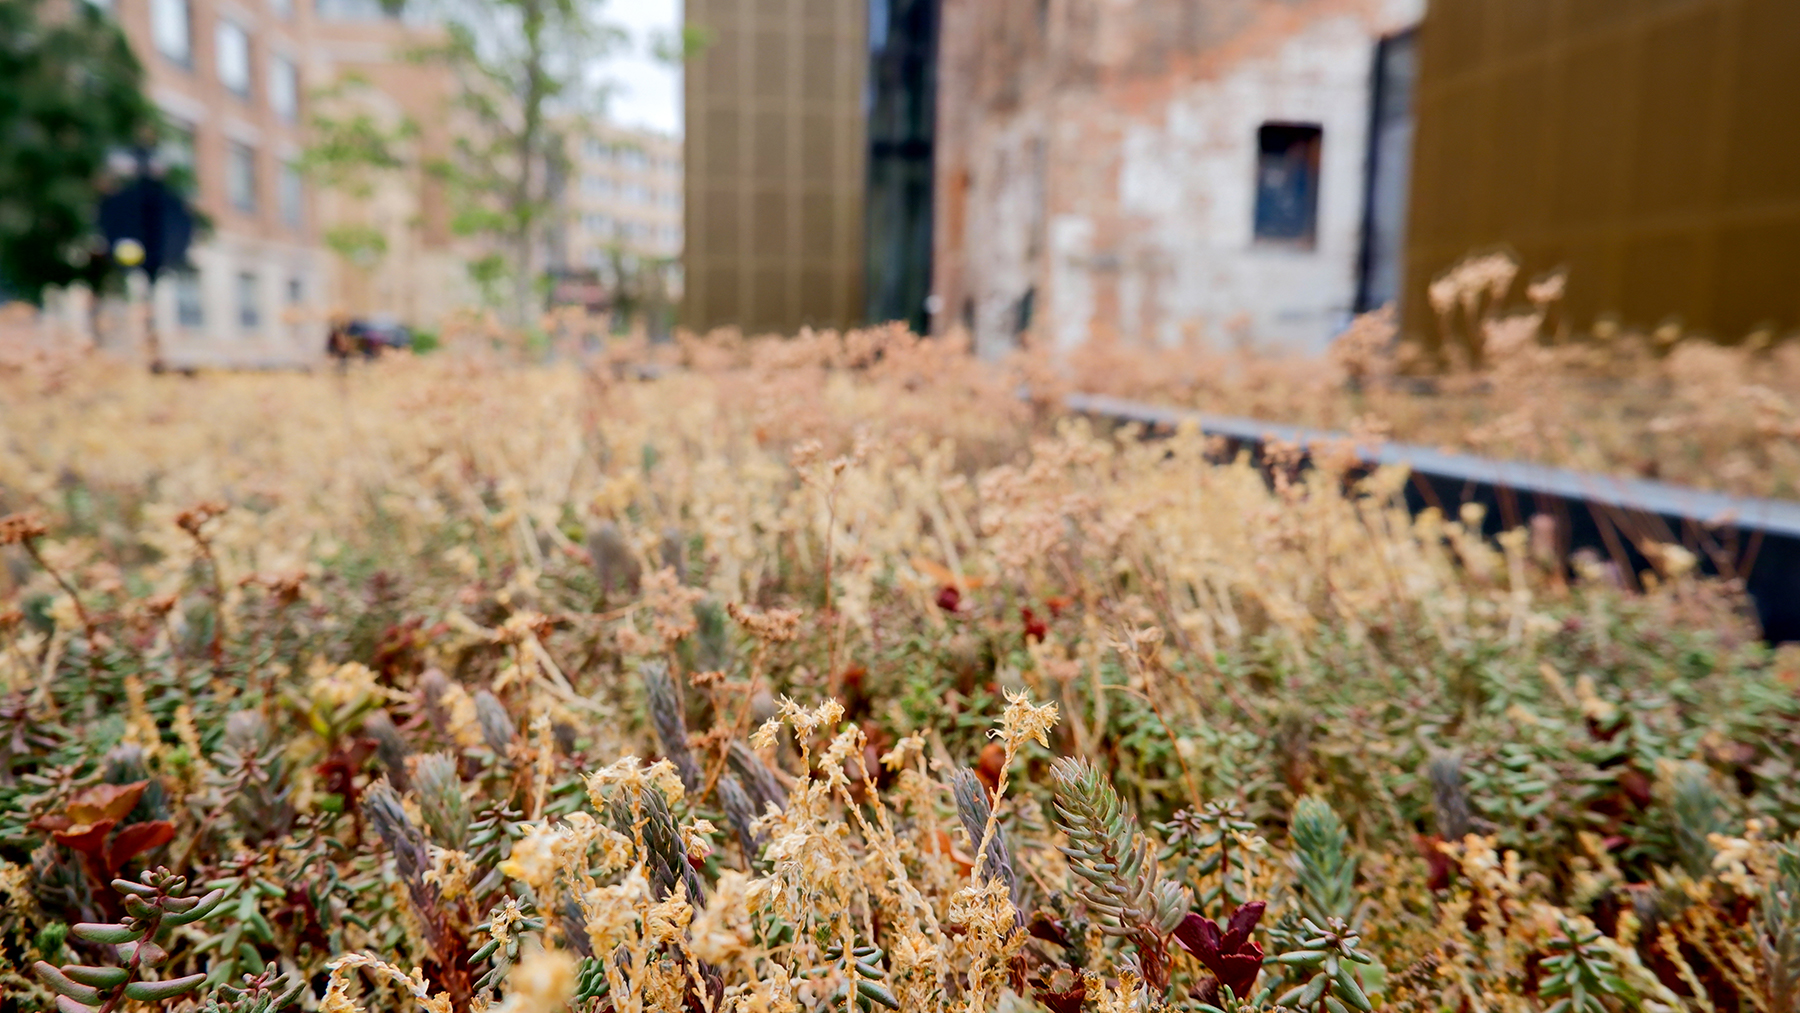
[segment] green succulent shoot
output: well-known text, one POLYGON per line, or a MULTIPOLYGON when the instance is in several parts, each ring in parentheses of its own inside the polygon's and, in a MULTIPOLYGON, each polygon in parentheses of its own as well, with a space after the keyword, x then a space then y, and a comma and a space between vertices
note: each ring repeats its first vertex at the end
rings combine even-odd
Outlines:
POLYGON ((1542 996, 1557 1000, 1545 1013, 1606 1013, 1608 1008, 1603 999, 1625 997, 1630 990, 1612 956, 1598 944, 1603 935, 1596 929, 1580 930, 1566 918, 1558 916, 1562 935, 1549 942, 1550 955, 1543 960, 1542 967, 1547 974, 1540 986, 1542 996))
POLYGON ((216 888, 199 897, 182 896, 187 880, 159 867, 145 872, 139 881, 115 879, 111 885, 124 896, 125 917, 114 923, 80 923, 71 927, 72 934, 90 942, 115 946, 124 966, 63 965, 59 967, 40 960, 33 967, 38 976, 57 996, 57 1009, 63 1013, 111 1013, 128 1000, 139 1002, 163 1002, 189 993, 206 981, 204 972, 160 981, 145 976, 170 958, 156 938, 167 929, 198 922, 210 916, 223 900, 223 891, 216 888))
POLYGON ((1355 965, 1372 965, 1375 959, 1359 949, 1360 938, 1341 918, 1331 917, 1323 927, 1308 917, 1301 920, 1304 937, 1296 948, 1273 958, 1272 963, 1310 973, 1307 980, 1291 988, 1277 999, 1278 1005, 1309 1011, 1328 1011, 1332 1013, 1371 1013, 1373 1006, 1355 975, 1355 965))

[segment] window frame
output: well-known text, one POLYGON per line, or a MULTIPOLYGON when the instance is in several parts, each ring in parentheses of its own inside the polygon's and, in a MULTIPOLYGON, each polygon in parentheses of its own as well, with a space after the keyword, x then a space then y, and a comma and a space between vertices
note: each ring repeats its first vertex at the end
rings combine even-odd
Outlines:
POLYGON ((235 277, 234 299, 238 329, 246 333, 256 333, 262 330, 262 310, 260 294, 260 277, 255 271, 239 270, 235 277))
POLYGON ((1261 123, 1257 128, 1252 196, 1252 244, 1259 248, 1312 252, 1318 248, 1319 210, 1322 187, 1323 124, 1310 122, 1274 120, 1261 123), (1290 177, 1276 178, 1278 173, 1291 173, 1290 177))
POLYGON ((283 54, 273 53, 268 60, 269 78, 267 85, 269 106, 281 121, 288 124, 298 124, 301 118, 301 89, 298 64, 283 54), (285 98, 285 107, 281 102, 285 98))
POLYGON ((301 231, 305 225, 305 202, 304 179, 299 166, 293 162, 283 160, 278 167, 277 194, 278 215, 282 224, 293 231, 301 231))
POLYGON ((215 24, 214 56, 215 72, 221 86, 229 93, 248 102, 254 95, 254 66, 250 31, 230 18, 220 17, 215 24), (226 40, 229 36, 241 40, 242 66, 242 76, 241 87, 234 84, 227 74, 227 53, 233 50, 235 46, 227 46, 226 40))
POLYGON ((205 325, 205 305, 203 276, 199 269, 177 269, 171 273, 173 280, 175 319, 177 327, 183 330, 194 331, 203 329, 205 325))
POLYGON ((226 147, 226 202, 237 212, 248 215, 257 215, 259 202, 258 153, 254 146, 235 140, 228 140, 226 147), (240 177, 238 171, 240 154, 244 157, 244 163, 247 167, 247 189, 240 200, 239 185, 240 177))
POLYGON ((194 39, 192 6, 190 0, 151 0, 149 12, 152 48, 163 58, 191 72, 193 65, 194 39), (165 45, 171 41, 168 31, 170 26, 162 13, 174 10, 180 10, 181 53, 171 52, 165 45))

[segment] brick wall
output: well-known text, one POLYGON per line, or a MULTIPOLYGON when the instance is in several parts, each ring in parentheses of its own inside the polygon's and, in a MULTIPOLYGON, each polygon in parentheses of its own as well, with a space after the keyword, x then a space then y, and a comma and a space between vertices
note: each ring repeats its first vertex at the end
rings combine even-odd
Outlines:
POLYGON ((1068 347, 1105 332, 1129 341, 1172 343, 1193 335, 1317 349, 1347 320, 1356 295, 1373 56, 1378 39, 1417 20, 1420 0, 945 0, 940 64, 933 330, 970 327, 983 354, 996 354, 1019 343, 1068 347), (1310 248, 1258 240, 1255 233, 1259 127, 1270 123, 1320 126, 1315 235, 1310 248))

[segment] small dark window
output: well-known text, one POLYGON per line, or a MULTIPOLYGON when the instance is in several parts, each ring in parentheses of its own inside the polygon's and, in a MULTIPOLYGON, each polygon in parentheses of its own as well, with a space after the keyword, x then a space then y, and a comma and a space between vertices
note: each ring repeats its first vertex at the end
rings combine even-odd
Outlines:
POLYGON ((1307 249, 1315 247, 1322 138, 1322 127, 1306 124, 1267 123, 1259 128, 1254 235, 1257 242, 1307 249))
POLYGON ((1023 336, 1030 330, 1034 316, 1035 290, 1034 286, 1027 289, 1016 304, 1015 315, 1015 336, 1023 336))

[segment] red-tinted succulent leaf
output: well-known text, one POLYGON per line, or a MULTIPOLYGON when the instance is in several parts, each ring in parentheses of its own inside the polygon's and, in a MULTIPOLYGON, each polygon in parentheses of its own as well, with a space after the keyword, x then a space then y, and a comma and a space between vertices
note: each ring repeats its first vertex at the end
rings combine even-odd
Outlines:
POLYGON ((1208 967, 1219 979, 1222 984, 1230 987, 1234 994, 1241 996, 1250 995, 1261 968, 1263 956, 1262 947, 1252 942, 1245 950, 1219 956, 1216 962, 1209 963, 1208 967))
POLYGON ((998 789, 999 779, 1006 766, 1006 750, 999 742, 989 742, 979 755, 975 769, 976 776, 986 788, 990 798, 998 789))
POLYGON ((1229 928, 1224 930, 1215 922, 1195 912, 1190 912, 1176 928, 1174 934, 1177 944, 1194 956, 1225 985, 1229 986, 1237 996, 1248 996, 1260 971, 1263 954, 1261 946, 1248 938, 1266 909, 1264 902, 1254 902, 1237 907, 1229 921, 1229 928))
POLYGON ((1218 956, 1221 937, 1217 924, 1197 912, 1189 912, 1174 930, 1175 940, 1185 951, 1205 961, 1209 956, 1214 957, 1218 956))
POLYGON ((1035 991, 1035 998, 1052 1013, 1081 1013, 1085 1000, 1086 992, 1085 985, 1079 985, 1069 991, 1055 992, 1040 988, 1035 991))
POLYGON ((113 869, 118 869, 137 855, 167 843, 174 838, 175 830, 170 821, 158 820, 130 825, 121 830, 108 849, 108 861, 113 869))
POLYGON ((132 811, 148 786, 148 780, 122 785, 101 784, 89 787, 76 795, 65 809, 66 814, 76 822, 85 823, 95 823, 109 819, 116 823, 132 811))
POLYGON ((1220 945, 1221 952, 1238 952, 1248 940, 1251 932, 1255 929, 1266 908, 1266 903, 1258 901, 1240 905, 1231 916, 1220 945))
POLYGON ((79 852, 97 857, 103 853, 106 837, 116 824, 113 819, 105 819, 93 824, 79 824, 62 831, 55 832, 52 836, 58 842, 79 852))
POLYGON ((1070 943, 1061 920, 1039 911, 1033 918, 1028 927, 1028 931, 1033 937, 1045 940, 1067 948, 1070 943))
POLYGON ((1441 848, 1442 839, 1435 835, 1414 835, 1417 849, 1426 862, 1428 872, 1427 888, 1434 891, 1447 889, 1455 877, 1456 869, 1450 857, 1441 848))

